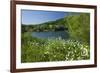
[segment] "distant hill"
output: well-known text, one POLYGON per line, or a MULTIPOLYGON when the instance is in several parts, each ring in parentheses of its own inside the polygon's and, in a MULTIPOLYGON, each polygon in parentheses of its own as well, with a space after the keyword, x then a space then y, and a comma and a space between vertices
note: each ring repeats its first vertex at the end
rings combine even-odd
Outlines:
POLYGON ((22 24, 22 32, 27 32, 28 31, 30 32, 35 31, 39 31, 37 32, 42 31, 56 31, 67 30, 67 26, 65 26, 65 23, 64 18, 59 19, 54 21, 51 21, 40 24, 32 25, 33 24, 28 25, 22 24))

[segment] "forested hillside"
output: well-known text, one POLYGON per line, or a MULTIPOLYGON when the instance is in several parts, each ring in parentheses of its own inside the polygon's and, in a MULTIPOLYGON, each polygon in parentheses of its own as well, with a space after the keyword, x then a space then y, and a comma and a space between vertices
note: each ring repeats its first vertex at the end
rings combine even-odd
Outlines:
POLYGON ((66 28, 64 24, 65 24, 64 18, 61 19, 59 19, 55 21, 51 21, 40 24, 32 24, 28 25, 22 24, 22 32, 28 31, 32 32, 33 31, 54 31, 63 30, 67 30, 67 26, 66 28))

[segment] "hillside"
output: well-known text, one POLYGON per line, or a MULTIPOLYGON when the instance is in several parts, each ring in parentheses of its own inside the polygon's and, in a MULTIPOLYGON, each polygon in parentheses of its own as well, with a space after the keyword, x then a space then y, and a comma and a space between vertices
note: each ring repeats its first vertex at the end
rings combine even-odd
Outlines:
POLYGON ((62 19, 59 19, 55 21, 51 21, 40 24, 32 25, 33 24, 28 25, 22 24, 22 32, 28 31, 32 32, 33 31, 54 31, 67 30, 67 26, 66 28, 65 26, 64 22, 65 24, 64 18, 60 18, 62 19))

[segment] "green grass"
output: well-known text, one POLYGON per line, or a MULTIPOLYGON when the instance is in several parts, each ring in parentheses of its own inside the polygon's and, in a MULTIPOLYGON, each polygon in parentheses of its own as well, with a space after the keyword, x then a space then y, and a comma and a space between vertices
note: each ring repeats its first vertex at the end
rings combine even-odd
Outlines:
POLYGON ((86 43, 80 42, 76 40, 72 39, 64 40, 60 38, 52 39, 42 39, 34 38, 30 36, 30 33, 24 33, 22 34, 21 43, 22 41, 21 46, 22 44, 21 49, 21 62, 40 62, 55 61, 69 61, 73 60, 71 61, 76 60, 85 60, 90 58, 90 48, 88 44, 86 43))

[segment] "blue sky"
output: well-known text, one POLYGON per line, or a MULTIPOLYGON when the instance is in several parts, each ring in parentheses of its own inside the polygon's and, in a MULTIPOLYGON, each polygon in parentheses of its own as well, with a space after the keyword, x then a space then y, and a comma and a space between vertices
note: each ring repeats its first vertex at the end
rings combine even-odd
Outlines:
POLYGON ((21 12, 22 20, 22 24, 27 24, 25 25, 34 24, 32 25, 37 24, 38 24, 50 21, 53 21, 64 17, 67 13, 65 12, 60 12, 56 11, 58 12, 54 11, 46 11, 32 10, 22 10, 21 12))

